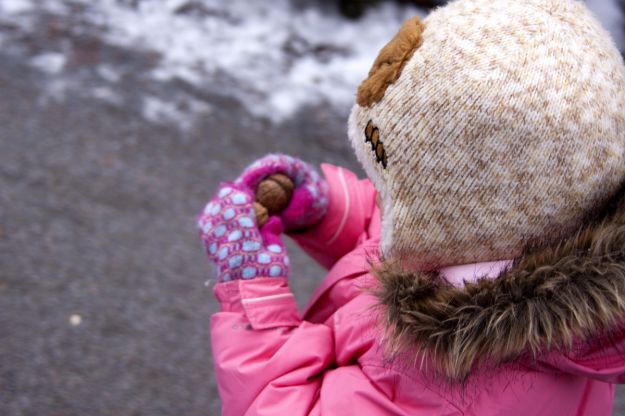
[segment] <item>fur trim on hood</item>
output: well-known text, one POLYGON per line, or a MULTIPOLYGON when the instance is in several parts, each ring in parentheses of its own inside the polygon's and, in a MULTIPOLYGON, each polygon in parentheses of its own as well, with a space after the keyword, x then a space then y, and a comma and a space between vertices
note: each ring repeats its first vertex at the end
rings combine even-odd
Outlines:
POLYGON ((381 285, 376 294, 385 310, 385 327, 389 330, 385 344, 391 354, 409 354, 415 357, 426 357, 432 361, 437 371, 451 380, 464 380, 481 365, 497 365, 510 362, 527 355, 535 357, 550 350, 571 351, 578 341, 592 341, 593 337, 609 333, 625 316, 625 203, 622 202, 600 221, 595 221, 558 245, 530 252, 518 259, 495 280, 483 279, 459 288, 448 283, 435 272, 404 272, 388 262, 373 269, 381 285))

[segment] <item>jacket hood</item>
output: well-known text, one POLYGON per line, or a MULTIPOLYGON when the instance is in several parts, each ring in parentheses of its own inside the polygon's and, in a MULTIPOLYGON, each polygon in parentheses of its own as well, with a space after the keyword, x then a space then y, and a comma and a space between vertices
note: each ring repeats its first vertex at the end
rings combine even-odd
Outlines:
POLYGON ((387 261, 373 269, 380 284, 376 294, 385 310, 385 326, 388 332, 385 345, 391 354, 407 354, 414 357, 427 357, 437 372, 451 380, 463 380, 480 367, 508 363, 528 355, 535 358, 540 354, 551 351, 571 351, 578 341, 590 341, 597 336, 607 334, 625 317, 625 204, 621 194, 598 219, 590 222, 569 238, 549 247, 529 249, 495 279, 482 279, 459 288, 445 281, 434 271, 406 271, 387 261))

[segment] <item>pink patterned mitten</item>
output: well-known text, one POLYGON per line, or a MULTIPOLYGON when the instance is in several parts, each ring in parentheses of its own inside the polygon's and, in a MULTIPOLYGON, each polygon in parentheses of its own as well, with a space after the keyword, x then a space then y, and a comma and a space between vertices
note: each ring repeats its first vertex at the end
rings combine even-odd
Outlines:
POLYGON ((258 277, 282 277, 287 278, 289 273, 289 260, 284 245, 279 237, 283 230, 282 223, 279 217, 273 217, 263 226, 262 231, 257 228, 255 213, 253 206, 254 196, 250 188, 239 183, 225 183, 220 186, 215 196, 205 207, 198 220, 198 227, 209 258, 214 264, 218 283, 238 279, 252 279, 258 277))
POLYGON ((287 176, 294 182, 295 188, 289 204, 285 210, 280 214, 284 227, 288 230, 297 230, 309 227, 320 221, 327 211, 329 189, 326 182, 311 165, 291 156, 280 154, 270 154, 258 160, 245 169, 235 183, 245 185, 254 190, 263 179, 275 173, 281 173, 287 176))

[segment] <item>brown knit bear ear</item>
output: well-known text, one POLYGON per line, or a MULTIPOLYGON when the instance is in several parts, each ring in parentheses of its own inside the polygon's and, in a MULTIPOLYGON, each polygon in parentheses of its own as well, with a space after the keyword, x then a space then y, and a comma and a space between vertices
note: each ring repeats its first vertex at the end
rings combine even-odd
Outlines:
POLYGON ((383 47, 375 61, 367 77, 358 88, 357 97, 357 104, 363 107, 369 107, 375 103, 379 102, 383 97, 387 88, 398 79, 405 64, 412 56, 415 50, 421 46, 424 26, 419 17, 413 17, 405 22, 395 36, 387 45, 383 47))

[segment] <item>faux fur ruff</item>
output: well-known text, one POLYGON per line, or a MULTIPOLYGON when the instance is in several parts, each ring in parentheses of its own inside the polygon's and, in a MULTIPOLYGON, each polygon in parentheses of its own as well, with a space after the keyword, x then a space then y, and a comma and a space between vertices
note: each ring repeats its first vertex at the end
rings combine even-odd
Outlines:
POLYGON ((625 318, 625 209, 621 203, 606 219, 583 228, 572 237, 555 246, 524 255, 495 280, 483 279, 460 288, 447 283, 434 272, 405 272, 392 265, 386 264, 373 269, 381 285, 377 295, 384 308, 388 338, 385 343, 391 353, 409 354, 415 357, 426 357, 433 362, 437 372, 452 380, 464 380, 474 371, 484 365, 497 365, 513 361, 524 355, 536 356, 544 352, 555 350, 570 351, 577 342, 592 341, 593 337, 608 333, 625 318))

